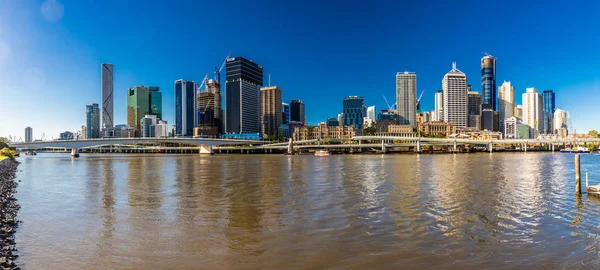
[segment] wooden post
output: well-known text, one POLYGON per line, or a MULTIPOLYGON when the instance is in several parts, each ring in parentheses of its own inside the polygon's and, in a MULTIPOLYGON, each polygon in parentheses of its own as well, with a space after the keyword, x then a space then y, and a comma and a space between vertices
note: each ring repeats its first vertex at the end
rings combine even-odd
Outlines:
POLYGON ((582 194, 581 189, 581 184, 580 165, 580 156, 581 155, 577 154, 575 156, 575 164, 576 182, 576 195, 580 195, 582 194))

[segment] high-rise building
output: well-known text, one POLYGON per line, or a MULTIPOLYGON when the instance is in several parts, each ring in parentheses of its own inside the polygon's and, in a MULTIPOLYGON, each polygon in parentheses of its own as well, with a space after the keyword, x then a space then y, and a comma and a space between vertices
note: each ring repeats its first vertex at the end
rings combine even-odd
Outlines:
POLYGON ((92 104, 86 105, 86 118, 87 132, 86 137, 89 139, 99 138, 100 136, 100 110, 98 104, 94 103, 92 104))
POLYGON ((140 120, 146 115, 155 115, 159 120, 162 116, 162 95, 157 87, 136 86, 127 90, 127 124, 132 127, 134 127, 135 132, 135 136, 141 136, 141 124, 140 120))
POLYGON ((156 125, 155 133, 155 137, 163 138, 164 137, 168 137, 169 135, 169 131, 168 122, 163 120, 158 120, 158 122, 156 125))
POLYGON ((481 60, 481 80, 483 100, 483 104, 490 104, 493 111, 497 111, 497 107, 496 100, 497 96, 496 81, 496 58, 490 55, 485 55, 481 60))
POLYGON ((305 106, 302 100, 296 99, 291 101, 290 106, 290 121, 293 122, 299 122, 304 124, 306 123, 305 112, 305 106))
MULTIPOLYGON (((211 105, 209 105, 213 107, 213 117, 214 127, 217 127, 217 132, 222 134, 223 130, 223 125, 224 121, 223 117, 224 113, 222 107, 222 92, 220 86, 220 81, 213 79, 208 79, 206 82, 206 92, 211 93, 213 97, 213 101, 211 105)), ((203 106, 202 108, 198 103, 198 108, 199 112, 203 110, 203 106)))
POLYGON ((340 126, 343 126, 343 113, 339 113, 341 114, 338 114, 337 118, 340 126))
POLYGON ((113 120, 114 113, 113 106, 113 64, 107 63, 103 63, 101 66, 101 81, 102 103, 102 128, 107 128, 112 129, 114 125, 113 120))
POLYGON ((87 129, 86 125, 82 125, 81 128, 81 135, 80 139, 87 139, 87 129))
POLYGON ((180 79, 175 81, 174 85, 175 93, 175 116, 176 136, 193 136, 194 128, 197 124, 197 105, 196 94, 197 86, 194 81, 187 81, 180 79))
POLYGON ((555 93, 551 90, 544 90, 542 94, 543 96, 543 109, 544 113, 543 122, 544 120, 543 127, 543 133, 548 134, 553 134, 554 130, 553 125, 553 116, 556 109, 555 104, 555 93))
POLYGON ((363 109, 364 105, 364 101, 362 97, 356 96, 350 96, 343 99, 343 126, 354 126, 358 129, 363 129, 363 121, 364 113, 363 109))
POLYGON ((529 138, 537 138, 540 133, 543 129, 543 101, 542 97, 539 93, 535 88, 527 88, 525 93, 522 95, 523 109, 523 118, 522 122, 530 127, 529 138))
POLYGON ((279 126, 282 124, 282 89, 277 86, 268 86, 260 89, 261 95, 261 132, 270 136, 275 135, 278 133, 279 126))
POLYGON ((416 127, 417 122, 416 121, 416 73, 412 72, 398 72, 396 75, 396 95, 398 118, 400 125, 410 125, 416 127))
POLYGON ((437 90, 434 97, 435 112, 436 116, 435 115, 436 121, 443 121, 444 119, 444 115, 443 108, 444 104, 443 99, 443 90, 437 90))
POLYGON ((494 112, 490 104, 482 104, 481 107, 481 115, 480 120, 481 118, 481 123, 480 128, 483 130, 493 131, 494 129, 494 112))
POLYGON ((367 109, 367 118, 374 122, 376 121, 376 113, 375 115, 376 107, 374 106, 369 106, 367 109))
POLYGON ((499 106, 498 110, 500 119, 506 119, 515 116, 515 92, 513 87, 510 81, 504 81, 500 87, 498 93, 498 102, 499 106))
POLYGON ((378 113, 377 121, 395 121, 396 123, 394 124, 397 124, 397 115, 394 110, 380 110, 379 115, 378 113))
POLYGON ((290 106, 288 103, 282 102, 282 124, 288 124, 290 121, 290 106))
POLYGON ((263 68, 254 62, 242 57, 235 57, 226 60, 226 132, 231 133, 260 133, 260 88, 263 84, 263 68))
POLYGON ((151 115, 155 115, 158 119, 162 119, 162 94, 160 91, 159 87, 154 86, 150 86, 148 87, 149 93, 150 109, 150 113, 151 115))
POLYGON ((33 129, 29 126, 25 128, 25 142, 32 142, 33 140, 33 129))
POLYGON ((328 118, 326 124, 328 125, 326 126, 333 127, 341 125, 338 123, 340 123, 337 118, 333 117, 332 118, 328 118))
POLYGON ((480 114, 481 116, 482 104, 482 95, 475 91, 469 91, 468 94, 468 127, 478 128, 479 127, 478 122, 477 124, 480 114))
POLYGON ((206 91, 197 93, 197 107, 198 111, 197 120, 198 121, 197 126, 200 127, 217 127, 217 120, 216 116, 217 112, 217 108, 215 106, 215 95, 213 92, 206 91))
POLYGON ((514 112, 514 116, 518 119, 522 121, 523 115, 523 106, 521 105, 517 105, 515 108, 514 112))
POLYGON ((444 77, 442 81, 443 94, 444 122, 451 122, 456 124, 456 128, 463 128, 467 127, 467 111, 468 89, 467 76, 461 71, 456 68, 456 63, 454 62, 451 70, 444 77))
POLYGON ((157 116, 155 115, 145 115, 140 121, 141 128, 142 132, 141 133, 141 137, 156 137, 156 135, 155 130, 156 132, 157 116))
POLYGON ((553 126, 554 130, 553 133, 555 134, 559 134, 560 129, 568 130, 568 113, 565 111, 561 109, 556 109, 553 116, 553 126))

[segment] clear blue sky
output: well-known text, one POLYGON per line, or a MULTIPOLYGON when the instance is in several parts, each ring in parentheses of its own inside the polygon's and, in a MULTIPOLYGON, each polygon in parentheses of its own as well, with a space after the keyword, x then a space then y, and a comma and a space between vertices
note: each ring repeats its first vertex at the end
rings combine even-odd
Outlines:
POLYGON ((505 80, 511 80, 516 89, 518 104, 526 87, 556 90, 557 107, 571 112, 573 124, 578 131, 600 128, 597 108, 600 103, 600 35, 600 22, 597 18, 600 1, 577 1, 567 4, 560 1, 473 1, 161 1, 106 0, 100 1, 59 0, 0 0, 0 136, 15 135, 23 138, 25 126, 33 126, 36 139, 45 131, 46 138, 55 137, 63 130, 76 131, 85 121, 85 104, 101 103, 100 80, 100 63, 114 63, 115 124, 126 123, 126 89, 136 85, 157 85, 163 93, 163 117, 173 124, 173 81, 180 78, 199 81, 230 53, 252 59, 265 68, 265 78, 270 72, 272 84, 282 86, 284 102, 297 98, 305 100, 308 123, 315 124, 341 112, 343 96, 363 95, 366 105, 376 105, 378 110, 386 107, 382 95, 391 100, 395 99, 395 73, 402 71, 416 71, 418 91, 424 90, 423 109, 433 109, 433 93, 440 88, 443 75, 450 70, 453 60, 467 76, 474 89, 480 92, 480 60, 485 51, 498 58, 497 73, 498 86, 505 80))

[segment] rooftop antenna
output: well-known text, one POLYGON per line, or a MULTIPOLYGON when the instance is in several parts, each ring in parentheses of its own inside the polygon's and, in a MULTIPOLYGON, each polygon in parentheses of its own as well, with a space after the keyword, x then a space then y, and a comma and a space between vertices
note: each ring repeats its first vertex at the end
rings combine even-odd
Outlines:
POLYGON ((452 62, 452 69, 455 70, 456 70, 456 62, 452 62))

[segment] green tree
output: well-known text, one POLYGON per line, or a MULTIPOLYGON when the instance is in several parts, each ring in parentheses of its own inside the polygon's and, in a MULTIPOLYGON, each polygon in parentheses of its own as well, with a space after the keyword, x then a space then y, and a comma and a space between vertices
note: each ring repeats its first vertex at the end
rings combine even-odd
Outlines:
POLYGON ((590 130, 588 133, 588 135, 589 135, 594 138, 598 138, 599 137, 598 135, 598 131, 594 130, 590 130))
POLYGON ((16 155, 16 151, 12 150, 8 148, 4 148, 0 150, 0 156, 4 156, 8 157, 12 159, 14 159, 16 155))
POLYGON ((370 127, 364 128, 363 131, 363 135, 374 135, 376 132, 377 131, 375 127, 371 126, 370 127))
POLYGON ((8 138, 4 137, 0 137, 0 142, 8 144, 10 144, 10 140, 8 138))

